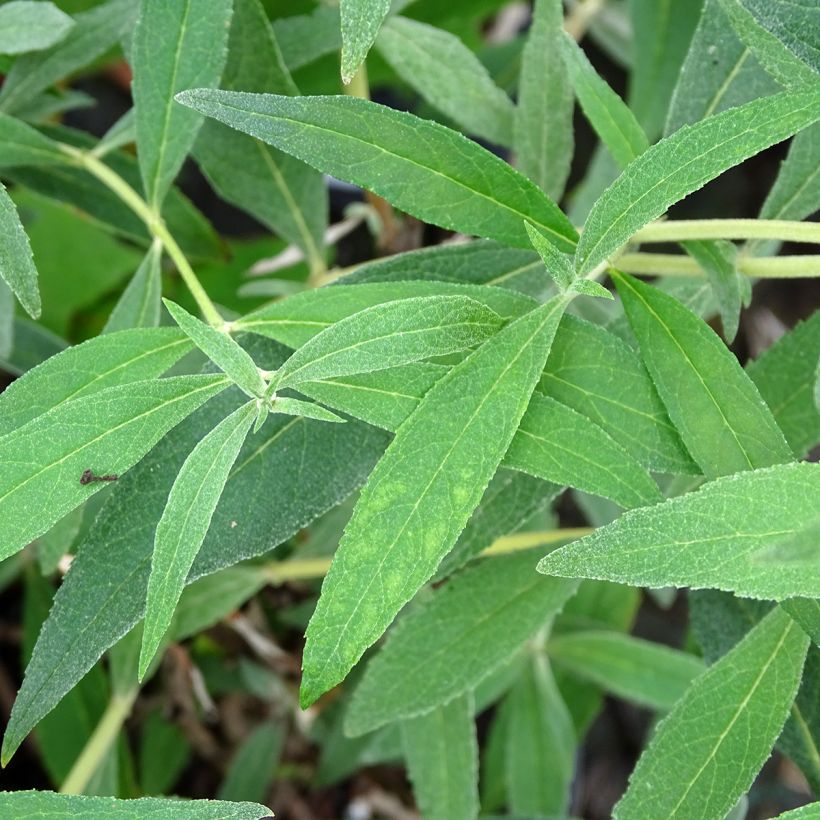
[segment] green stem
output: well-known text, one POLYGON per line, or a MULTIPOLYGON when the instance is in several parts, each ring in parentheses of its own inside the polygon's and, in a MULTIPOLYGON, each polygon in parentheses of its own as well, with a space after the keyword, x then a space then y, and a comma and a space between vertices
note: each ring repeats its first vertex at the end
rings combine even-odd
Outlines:
POLYGON ((67 776, 60 789, 61 794, 79 795, 83 793, 115 741, 125 721, 129 716, 138 692, 138 687, 121 694, 112 696, 97 726, 67 776))
MULTIPOLYGON (((754 278, 807 278, 820 277, 820 255, 794 255, 796 256, 754 258, 739 256, 738 261, 738 271, 754 278)), ((615 259, 614 265, 620 270, 628 273, 640 275, 680 276, 704 276, 703 270, 691 257, 679 254, 626 253, 615 259)))
POLYGON ((224 321, 202 286, 182 251, 168 230, 160 214, 151 209, 146 201, 121 177, 107 165, 90 153, 60 142, 60 149, 70 156, 82 167, 102 182, 142 219, 152 236, 160 241, 171 258, 199 308, 204 318, 215 327, 222 327, 224 321))
POLYGON ((732 219, 714 219, 712 220, 679 220, 659 221, 649 224, 634 234, 631 241, 636 243, 675 242, 690 240, 723 239, 760 239, 815 243, 820 244, 820 224, 816 223, 778 220, 732 219))

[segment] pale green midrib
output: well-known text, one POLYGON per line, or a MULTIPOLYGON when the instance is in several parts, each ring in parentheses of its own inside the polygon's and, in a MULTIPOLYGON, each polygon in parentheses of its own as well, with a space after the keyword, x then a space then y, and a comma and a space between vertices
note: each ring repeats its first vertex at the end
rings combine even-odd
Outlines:
POLYGON ((231 382, 226 376, 225 379, 214 381, 163 402, 136 416, 132 417, 112 428, 107 429, 95 438, 57 460, 43 467, 37 472, 27 478, 22 482, 14 486, 0 497, 0 503, 48 470, 52 469, 108 436, 127 426, 168 407, 177 402, 193 397, 198 393, 210 390, 220 385, 226 386, 231 382))
MULTIPOLYGON (((245 115, 265 120, 281 120, 300 127, 328 132, 342 139, 347 139, 376 149, 382 153, 401 161, 406 162, 443 179, 447 182, 485 200, 493 205, 531 222, 569 244, 577 245, 577 240, 560 233, 554 228, 544 223, 539 219, 493 198, 487 194, 443 173, 437 169, 388 150, 381 145, 371 143, 359 137, 327 127, 280 115, 265 114, 251 111, 223 102, 217 104, 245 115)), ((558 206, 533 184, 533 189, 544 198, 543 202, 548 210, 555 210, 556 216, 563 215, 558 206)), ((516 173, 510 166, 506 166, 511 172, 516 173)), ((522 176, 522 181, 527 178, 522 176)))
POLYGON ((626 279, 620 280, 625 283, 653 317, 679 350, 692 371, 697 377, 715 408, 735 441, 740 452, 747 462, 749 469, 753 470, 757 466, 752 459, 740 440, 737 433, 729 422, 721 406, 699 371, 694 365, 687 351, 680 343, 667 324, 657 313, 654 309, 643 297, 626 279))
POLYGON ((174 90, 180 65, 182 48, 186 35, 191 6, 191 0, 184 0, 185 4, 179 35, 174 53, 173 66, 169 87, 169 92, 165 99, 162 125, 159 131, 159 149, 151 180, 151 184, 146 192, 150 194, 152 208, 158 211, 160 198, 159 189, 159 183, 168 142, 168 130, 170 122, 172 108, 175 104, 174 97, 174 90))
POLYGON ((298 231, 305 245, 305 250, 312 270, 319 265, 324 266, 324 261, 304 218, 303 214, 294 197, 287 182, 268 151, 265 143, 257 138, 251 137, 258 147, 264 162, 273 177, 274 183, 281 193, 296 225, 298 231))
MULTIPOLYGON (((383 550, 381 560, 370 576, 368 583, 360 595, 345 624, 339 631, 335 646, 327 653, 325 662, 322 667, 324 671, 336 656, 343 636, 359 609, 367 593, 379 575, 386 561, 403 535, 406 528, 450 457, 489 398, 492 391, 488 391, 482 398, 479 404, 465 423, 457 437, 437 468, 433 472, 432 477, 405 518, 404 522, 390 545, 383 550)), ((558 299, 544 317, 527 341, 507 364, 496 381, 497 384, 517 362, 534 338, 538 336, 557 310, 563 310, 567 303, 567 299, 558 299)))
MULTIPOLYGON (((456 321, 449 325, 445 323, 435 326, 430 326, 403 331, 386 333, 379 336, 373 336, 331 351, 314 359, 309 360, 295 369, 290 371, 285 370, 287 363, 281 369, 286 372, 280 383, 281 387, 297 383, 293 378, 299 373, 307 368, 312 368, 329 358, 369 345, 391 338, 404 338, 409 336, 424 335, 450 329, 455 329, 467 327, 486 328, 498 328, 498 324, 487 322, 456 321)), ((320 381, 321 378, 311 377, 300 381, 320 381)), ((431 353, 423 358, 428 358, 436 354, 431 353)), ((299 352, 305 349, 303 345, 299 352)), ((356 373, 350 373, 349 375, 356 375, 356 373)), ((458 352, 449 350, 446 352, 458 352)))
MULTIPOLYGON (((22 712, 22 717, 18 718, 18 723, 25 723, 24 718, 39 700, 39 696, 57 674, 64 659, 72 656, 74 647, 81 638, 85 634, 92 628, 97 620, 107 615, 109 606, 131 582, 133 578, 138 576, 145 566, 150 564, 152 556, 148 554, 139 563, 129 575, 114 589, 89 622, 71 641, 60 658, 26 704, 22 712)), ((300 416, 285 424, 275 435, 252 454, 238 467, 231 471, 229 480, 266 449, 271 443, 277 439, 296 423, 303 420, 300 416)))
MULTIPOLYGON (((49 406, 49 410, 53 410, 58 407, 73 399, 76 394, 87 389, 100 380, 108 377, 119 370, 129 367, 143 358, 150 357, 163 352, 172 348, 179 344, 189 344, 188 338, 184 339, 179 339, 163 346, 144 351, 137 356, 121 363, 109 370, 101 374, 95 376, 92 380, 77 388, 71 393, 60 400, 57 404, 49 406)), ((19 425, 9 431, 0 435, 0 443, 4 436, 16 431, 23 425, 19 425)))
POLYGON ((711 116, 717 107, 730 86, 737 76, 742 68, 744 63, 751 55, 751 51, 746 47, 736 61, 730 72, 728 72, 723 82, 716 91, 711 100, 705 109, 701 119, 705 119, 711 116))
MULTIPOLYGON (((765 133, 766 129, 772 122, 770 118, 752 127, 748 127, 740 133, 735 133, 727 139, 696 155, 682 165, 676 167, 668 174, 660 179, 635 199, 630 200, 629 206, 611 221, 605 231, 601 233, 595 243, 585 250, 583 270, 588 266, 588 259, 594 258, 598 249, 620 226, 635 210, 639 203, 674 177, 686 171, 691 165, 702 162, 704 158, 717 152, 734 141, 762 131, 765 133)), ((788 116, 795 117, 812 108, 810 103, 801 108, 788 112, 788 116)), ((774 122, 778 122, 783 119, 782 115, 775 118, 774 122)), ((768 144, 773 144, 787 137, 783 137, 768 144)), ((706 177, 707 181, 715 177, 711 174, 706 177)), ((648 152, 641 156, 649 156, 648 152)), ((596 206, 603 201, 599 200, 596 206)), ((779 131, 774 135, 779 136, 779 131)), ((681 134, 680 130, 675 134, 681 134)))
POLYGON ((734 715, 726 728, 718 737, 705 761, 694 775, 676 804, 669 812, 669 817, 674 817, 678 809, 683 803, 701 775, 717 754, 719 748, 742 714, 780 650, 795 625, 793 621, 789 620, 784 629, 776 645, 767 660, 762 664, 758 675, 749 689, 748 693, 738 705, 734 715))

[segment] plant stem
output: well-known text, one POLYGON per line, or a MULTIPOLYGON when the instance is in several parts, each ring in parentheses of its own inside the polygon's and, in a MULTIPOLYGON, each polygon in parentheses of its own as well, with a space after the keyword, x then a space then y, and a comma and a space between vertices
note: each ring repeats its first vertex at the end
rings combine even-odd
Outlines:
MULTIPOLYGON (((754 258, 739 256, 737 270, 753 278, 807 278, 820 277, 820 255, 794 255, 796 256, 754 258)), ((680 254, 626 253, 615 259, 614 264, 618 269, 628 273, 642 275, 679 276, 697 276, 704 275, 703 271, 692 257, 680 254)))
POLYGON ((758 239, 816 243, 820 244, 820 224, 816 223, 778 220, 732 219, 714 219, 712 220, 679 220, 659 221, 649 224, 634 234, 631 241, 636 243, 671 242, 690 240, 721 239, 758 239))
POLYGON ((83 793, 116 739, 118 734, 129 715, 139 690, 136 687, 124 693, 112 695, 107 707, 89 740, 76 760, 60 789, 60 793, 65 794, 78 795, 83 793))
MULTIPOLYGON (((593 528, 566 528, 548 531, 524 532, 500 537, 481 554, 492 556, 507 554, 539 546, 544 546, 576 539, 591 534, 593 528)), ((318 579, 324 577, 329 569, 331 558, 317 558, 313 559, 299 559, 283 562, 272 562, 261 568, 270 583, 279 584, 291 581, 318 579)))
POLYGON ((199 308, 204 318, 215 327, 222 327, 224 321, 202 286, 182 251, 168 230, 160 214, 151 209, 147 203, 127 182, 108 166, 90 153, 60 142, 60 149, 70 156, 82 167, 103 183, 142 219, 152 236, 160 241, 171 258, 199 308))

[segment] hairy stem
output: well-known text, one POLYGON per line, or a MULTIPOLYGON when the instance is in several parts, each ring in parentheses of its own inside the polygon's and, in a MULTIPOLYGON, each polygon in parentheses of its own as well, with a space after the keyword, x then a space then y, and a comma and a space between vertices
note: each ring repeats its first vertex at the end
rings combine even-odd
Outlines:
MULTIPOLYGON (((807 278, 820 277, 820 255, 796 255, 794 256, 754 258, 739 256, 737 270, 753 278, 807 278)), ((703 271, 692 257, 680 254, 626 253, 616 258, 614 264, 618 269, 628 273, 642 275, 679 276, 694 276, 703 275, 703 271)))
POLYGON ((148 204, 127 182, 108 166, 90 153, 62 143, 60 147, 62 151, 70 156, 82 167, 103 183, 142 219, 152 236, 160 241, 171 258, 205 319, 215 327, 220 327, 225 323, 201 284, 182 251, 168 230, 160 214, 151 209, 148 204))
POLYGON ((711 219, 707 220, 667 220, 651 223, 634 234, 631 241, 637 243, 674 242, 690 240, 723 239, 760 239, 815 243, 820 244, 820 224, 816 223, 778 220, 732 219, 711 219))

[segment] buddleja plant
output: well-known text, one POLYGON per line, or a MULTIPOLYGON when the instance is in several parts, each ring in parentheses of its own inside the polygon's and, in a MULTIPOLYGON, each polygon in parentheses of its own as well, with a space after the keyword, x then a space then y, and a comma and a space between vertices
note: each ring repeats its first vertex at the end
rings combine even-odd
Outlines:
MULTIPOLYGON (((577 747, 609 691, 661 715, 615 811, 616 818, 723 818, 745 795, 776 744, 820 791, 820 466, 802 460, 820 440, 817 313, 743 369, 729 348, 755 278, 820 276, 818 256, 776 256, 780 241, 820 242, 818 225, 802 221, 820 208, 820 6, 776 0, 716 0, 670 4, 631 0, 631 75, 628 105, 598 75, 577 42, 585 27, 617 58, 625 52, 615 33, 582 4, 565 20, 560 0, 536 0, 511 97, 454 31, 504 3, 448 4, 354 0, 271 21, 259 0, 108 0, 70 17, 46 1, 0 5, 0 45, 6 77, 0 93, 0 171, 13 189, 0 188, 0 354, 20 376, 0 396, 0 556, 15 573, 21 549, 39 559, 25 569, 43 621, 3 738, 4 764, 33 730, 54 785, 62 791, 0 793, 2 817, 260 818, 270 813, 237 785, 258 760, 268 761, 247 789, 263 801, 282 743, 282 727, 262 726, 241 749, 216 802, 86 797, 97 792, 130 797, 170 790, 165 773, 127 788, 101 785, 122 727, 166 648, 222 620, 267 583, 326 575, 306 631, 299 701, 324 726, 320 767, 326 783, 369 761, 403 759, 423 817, 456 819, 508 810, 519 816, 567 816, 577 747), (40 313, 37 271, 13 198, 26 189, 69 204, 145 254, 99 336, 63 350, 13 311, 11 293, 33 319, 40 313), (308 269, 298 291, 243 314, 219 308, 195 269, 222 251, 212 228, 173 184, 189 153, 222 199, 247 212, 293 247, 308 269), (362 187, 384 215, 398 211, 473 239, 387 257, 340 276, 328 268, 324 174, 362 187), (667 209, 735 165, 788 138, 794 138, 758 219, 666 220, 667 209), (52 89, 118 44, 133 70, 133 108, 98 141, 48 119, 80 103, 78 92, 52 89), (687 653, 629 636, 641 589, 688 588, 694 638, 687 653), (370 102, 364 60, 374 45, 380 66, 418 94, 441 123, 370 102), (573 151, 572 115, 575 99, 601 142, 585 178, 560 210, 573 151), (593 527, 544 531, 551 505, 570 487, 593 527), (339 77, 297 71, 338 50, 347 95, 300 95, 298 85, 334 90, 339 77), (162 265, 173 265, 188 294, 162 303, 162 265), (76 554, 50 609, 48 576, 68 550, 76 554), (475 715, 492 708, 493 720, 481 757, 481 785, 475 715), (304 557, 293 536, 324 528, 324 546, 304 557), (90 725, 69 729, 82 703, 92 703, 90 725), (657 242, 680 243, 675 255, 637 250, 657 242), (512 164, 464 134, 502 147, 512 164), (361 486, 348 522, 344 501, 361 486), (723 339, 705 321, 719 313, 723 339)), ((166 722, 143 741, 166 768, 179 772, 166 722)), ((783 817, 820 817, 817 803, 783 817)))

